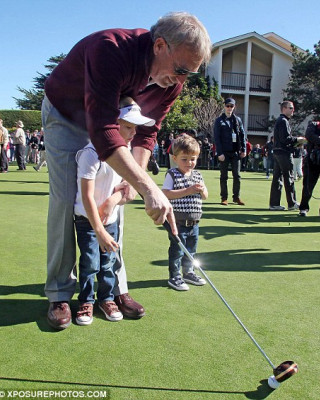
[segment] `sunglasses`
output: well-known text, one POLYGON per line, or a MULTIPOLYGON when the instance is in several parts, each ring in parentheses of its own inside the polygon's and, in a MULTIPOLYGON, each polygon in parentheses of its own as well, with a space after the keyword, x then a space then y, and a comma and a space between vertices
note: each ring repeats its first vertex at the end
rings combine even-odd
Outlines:
MULTIPOLYGON (((186 75, 195 75, 200 73, 198 72, 191 71, 185 68, 181 67, 174 66, 174 71, 175 75, 183 76, 186 75)), ((169 44, 165 38, 163 38, 166 43, 170 53, 171 55, 171 49, 169 44)), ((172 54, 171 57, 172 59, 172 54)))
POLYGON ((234 108, 234 105, 230 104, 225 105, 226 108, 234 108))
POLYGON ((198 72, 196 72, 188 70, 184 68, 178 67, 174 67, 175 76, 176 75, 195 75, 200 73, 198 72))

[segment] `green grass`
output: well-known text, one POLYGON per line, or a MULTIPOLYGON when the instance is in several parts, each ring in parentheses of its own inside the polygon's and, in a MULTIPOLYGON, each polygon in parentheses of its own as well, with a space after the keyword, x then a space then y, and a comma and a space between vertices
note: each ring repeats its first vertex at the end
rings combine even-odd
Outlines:
MULTIPOLYGON (((93 325, 83 328, 73 323, 66 331, 54 332, 46 323, 47 301, 42 291, 46 276, 46 218, 48 199, 48 175, 44 167, 38 174, 29 165, 26 172, 19 172, 11 165, 9 174, 0 174, 1 261, 0 266, 0 335, 1 341, 0 390, 18 389, 47 390, 107 390, 111 400, 179 399, 265 399, 296 400, 319 399, 319 268, 319 203, 315 198, 310 202, 311 210, 307 218, 299 218, 296 212, 269 212, 268 207, 270 183, 262 173, 242 173, 241 197, 247 204, 243 207, 232 205, 225 207, 219 205, 219 171, 202 171, 209 190, 209 198, 204 203, 197 257, 212 281, 264 350, 275 365, 291 359, 298 363, 301 372, 281 385, 277 391, 270 391, 265 382, 272 371, 269 365, 209 285, 202 287, 191 287, 188 292, 177 292, 167 287, 167 235, 163 228, 155 226, 144 213, 142 201, 138 199, 126 207, 125 244, 124 252, 131 295, 145 306, 147 315, 140 320, 124 320, 115 324, 104 320, 100 311, 96 309, 93 325)), ((164 169, 154 178, 160 186, 164 178, 164 169)), ((296 182, 297 196, 300 200, 302 182, 296 182)), ((71 304, 73 310, 77 310, 77 293, 71 304)), ((284 192, 281 204, 286 205, 284 192)), ((314 192, 316 196, 319 190, 317 186, 314 192)))

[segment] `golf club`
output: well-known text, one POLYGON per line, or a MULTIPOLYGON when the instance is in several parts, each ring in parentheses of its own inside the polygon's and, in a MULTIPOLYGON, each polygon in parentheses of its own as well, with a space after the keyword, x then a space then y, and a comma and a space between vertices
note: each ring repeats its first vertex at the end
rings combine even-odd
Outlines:
POLYGON ((179 236, 173 235, 170 225, 166 220, 163 225, 169 234, 171 238, 175 241, 183 252, 189 259, 192 263, 195 268, 199 270, 206 280, 216 293, 234 317, 261 353, 273 370, 273 374, 268 379, 268 384, 273 390, 279 387, 281 382, 282 382, 289 378, 293 375, 298 372, 298 368, 297 364, 292 361, 285 361, 276 367, 245 326, 215 286, 201 267, 199 262, 193 257, 183 244, 179 236))

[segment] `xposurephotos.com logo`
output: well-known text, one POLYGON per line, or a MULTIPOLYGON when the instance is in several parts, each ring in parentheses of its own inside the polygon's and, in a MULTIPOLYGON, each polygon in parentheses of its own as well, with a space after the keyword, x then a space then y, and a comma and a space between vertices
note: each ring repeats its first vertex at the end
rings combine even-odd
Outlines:
POLYGON ((110 392, 106 390, 96 390, 92 391, 90 390, 86 391, 80 390, 4 390, 0 390, 0 398, 3 399, 59 399, 106 399, 106 400, 110 399, 110 392))

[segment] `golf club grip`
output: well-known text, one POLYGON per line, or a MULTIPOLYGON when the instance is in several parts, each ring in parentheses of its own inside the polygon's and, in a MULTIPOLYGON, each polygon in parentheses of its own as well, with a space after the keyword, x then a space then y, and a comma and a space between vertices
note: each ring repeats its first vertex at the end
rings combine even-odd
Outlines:
POLYGON ((168 221, 166 219, 165 222, 163 224, 164 228, 166 229, 169 234, 172 240, 173 239, 178 245, 181 241, 180 238, 172 233, 171 227, 168 221))

